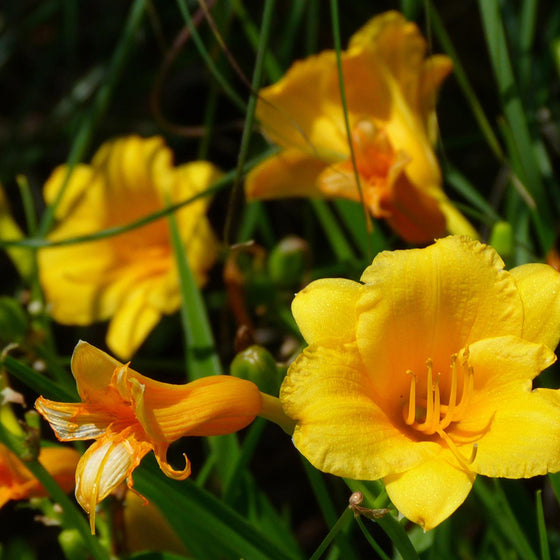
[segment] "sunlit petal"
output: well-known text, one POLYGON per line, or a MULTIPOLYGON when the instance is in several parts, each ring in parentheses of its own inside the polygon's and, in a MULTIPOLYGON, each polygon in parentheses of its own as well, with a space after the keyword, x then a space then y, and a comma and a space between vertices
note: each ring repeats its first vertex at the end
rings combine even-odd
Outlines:
POLYGON ((328 344, 329 340, 336 343, 349 342, 355 339, 356 320, 355 309, 357 301, 361 294, 361 285, 354 281, 343 279, 321 279, 311 283, 298 293, 292 303, 292 312, 302 334, 308 344, 317 343, 328 344))
POLYGON ((514 278, 523 301, 524 309, 523 337, 528 340, 545 344, 552 349, 555 349, 560 338, 560 274, 550 266, 538 263, 531 263, 514 268, 510 271, 514 278))
POLYGON ((418 524, 426 530, 432 529, 444 520, 462 504, 472 488, 476 475, 460 468, 450 451, 442 449, 440 455, 432 459, 428 460, 405 472, 385 477, 384 482, 389 497, 397 509, 408 519, 418 524))

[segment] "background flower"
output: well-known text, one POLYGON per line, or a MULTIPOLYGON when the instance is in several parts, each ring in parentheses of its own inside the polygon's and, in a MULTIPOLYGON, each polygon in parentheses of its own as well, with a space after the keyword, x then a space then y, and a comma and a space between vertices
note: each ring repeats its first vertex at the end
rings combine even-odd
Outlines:
MULTIPOLYGON (((427 46, 416 25, 397 12, 387 12, 372 19, 350 39, 348 50, 341 53, 345 92, 354 154, 364 202, 374 217, 386 219, 390 226, 405 239, 412 242, 428 242, 448 231, 476 236, 474 230, 447 199, 441 188, 441 173, 432 146, 438 136, 434 106, 440 84, 452 68, 450 59, 442 54, 425 58, 427 46)), ((249 198, 273 198, 289 196, 329 196, 361 201, 348 145, 335 51, 326 51, 294 64, 279 82, 262 90, 256 112, 266 135, 283 149, 254 169, 247 178, 246 191, 249 198)))
MULTIPOLYGON (((111 319, 106 342, 113 352, 123 358, 130 357, 157 323, 162 315, 176 311, 180 304, 179 284, 171 246, 167 221, 160 219, 125 233, 91 242, 43 249, 39 254, 40 278, 53 316, 59 323, 81 325, 111 319)), ((73 170, 63 196, 56 210, 57 226, 49 236, 49 240, 56 241, 97 232, 112 227, 125 225, 162 209, 166 204, 185 201, 207 189, 221 174, 211 163, 200 161, 173 168, 172 154, 159 136, 147 139, 131 136, 104 143, 95 155, 90 165, 79 165, 73 170)), ((201 197, 179 210, 175 216, 193 273, 199 285, 205 281, 207 271, 215 260, 218 244, 205 215, 209 197, 201 197)), ((68 166, 61 166, 54 171, 45 185, 44 195, 47 203, 53 204, 68 174, 68 166)))

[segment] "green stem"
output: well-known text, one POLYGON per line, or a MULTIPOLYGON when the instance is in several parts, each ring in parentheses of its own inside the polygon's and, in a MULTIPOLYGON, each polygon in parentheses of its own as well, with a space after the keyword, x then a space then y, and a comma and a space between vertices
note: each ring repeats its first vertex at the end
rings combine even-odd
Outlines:
POLYGON ((310 558, 309 560, 319 560, 328 547, 337 535, 342 528, 347 524, 353 515, 353 512, 348 508, 346 508, 331 529, 325 538, 318 547, 310 558))

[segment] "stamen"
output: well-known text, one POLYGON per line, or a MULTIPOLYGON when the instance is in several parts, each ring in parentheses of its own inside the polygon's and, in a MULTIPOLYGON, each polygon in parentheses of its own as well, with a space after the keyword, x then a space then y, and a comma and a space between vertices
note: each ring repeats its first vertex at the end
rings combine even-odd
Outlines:
POLYGON ((452 354, 451 359, 451 386, 449 400, 444 418, 440 421, 440 428, 443 430, 447 428, 452 421, 454 412, 456 407, 457 389, 457 368, 456 364, 457 358, 457 354, 452 354))
POLYGON ((478 446, 476 443, 473 445, 473 449, 471 453, 471 457, 467 460, 459 451, 453 441, 442 429, 438 428, 436 432, 444 441, 454 456, 465 470, 470 470, 470 465, 475 459, 478 446))
POLYGON ((434 390, 432 376, 433 378, 433 363, 431 359, 427 359, 426 364, 428 369, 426 391, 426 415, 424 420, 425 421, 414 426, 418 430, 426 433, 434 421, 434 401, 433 394, 434 390))
POLYGON ((439 387, 440 373, 438 373, 435 382, 433 386, 434 394, 434 408, 433 413, 432 420, 426 431, 427 434, 433 434, 439 424, 440 416, 440 392, 439 387))
POLYGON ((410 388, 409 397, 408 412, 405 421, 407 425, 411 425, 415 422, 416 410, 416 376, 410 369, 405 372, 412 377, 410 388))
POLYGON ((474 386, 474 371, 469 362, 469 349, 466 347, 463 358, 462 363, 463 370, 465 370, 463 376, 463 390, 460 401, 455 410, 455 413, 452 418, 452 421, 460 420, 463 416, 468 406, 474 386))

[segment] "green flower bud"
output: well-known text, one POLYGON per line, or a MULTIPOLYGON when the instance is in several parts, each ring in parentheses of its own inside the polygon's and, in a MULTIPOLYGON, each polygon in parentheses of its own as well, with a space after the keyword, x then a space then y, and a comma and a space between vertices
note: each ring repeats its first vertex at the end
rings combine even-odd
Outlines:
POLYGON ((289 288, 301 285, 305 272, 308 267, 309 250, 308 245, 305 241, 298 237, 294 236, 288 236, 281 241, 271 252, 267 263, 268 271, 270 278, 274 284, 281 288, 289 288))
POLYGON ((264 348, 257 345, 253 345, 236 355, 231 365, 231 375, 251 381, 256 384, 260 391, 272 395, 278 394, 282 378, 275 361, 271 354, 264 348))
POLYGON ((508 258, 513 254, 514 248, 514 238, 511 225, 507 222, 503 221, 499 221, 493 226, 489 242, 490 245, 495 248, 498 253, 504 258, 508 258))

